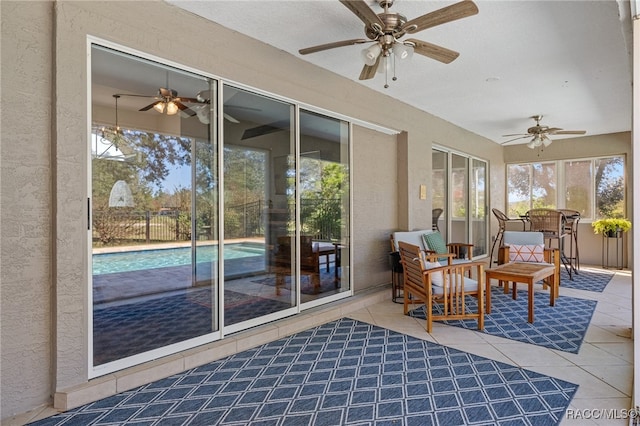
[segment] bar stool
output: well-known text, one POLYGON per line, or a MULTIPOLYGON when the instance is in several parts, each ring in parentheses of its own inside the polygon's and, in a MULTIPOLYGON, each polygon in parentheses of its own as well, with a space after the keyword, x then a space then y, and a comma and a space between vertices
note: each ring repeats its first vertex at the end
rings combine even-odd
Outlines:
POLYGON ((395 245, 393 234, 391 234, 390 237, 391 252, 389 254, 389 263, 392 275, 392 301, 395 303, 404 303, 404 273, 402 264, 400 254, 395 245))
POLYGON ((572 274, 574 271, 573 259, 567 257, 564 251, 564 245, 565 237, 569 236, 572 242, 571 235, 566 232, 567 226, 564 214, 558 210, 541 208, 529 210, 527 214, 529 219, 531 231, 543 232, 545 240, 549 240, 549 248, 552 240, 557 240, 557 246, 560 252, 560 256, 561 260, 564 265, 570 280, 574 280, 572 274))
POLYGON ((439 218, 442 214, 443 213, 443 209, 439 208, 434 208, 436 209, 432 209, 432 230, 440 231, 439 229, 438 222, 439 218))
POLYGON ((559 209, 565 216, 566 221, 565 226, 565 232, 569 233, 571 237, 570 248, 570 255, 574 263, 574 270, 577 274, 580 267, 579 253, 578 240, 578 225, 581 215, 579 211, 570 209, 559 209), (575 245, 575 253, 573 248, 575 245))
POLYGON ((516 219, 511 219, 504 213, 496 208, 492 208, 493 213, 497 219, 499 224, 499 229, 494 240, 490 253, 490 264, 493 263, 493 255, 497 243, 499 248, 502 246, 504 235, 504 231, 506 230, 506 226, 508 222, 521 222, 523 225, 523 232, 526 226, 526 221, 520 218, 516 219))

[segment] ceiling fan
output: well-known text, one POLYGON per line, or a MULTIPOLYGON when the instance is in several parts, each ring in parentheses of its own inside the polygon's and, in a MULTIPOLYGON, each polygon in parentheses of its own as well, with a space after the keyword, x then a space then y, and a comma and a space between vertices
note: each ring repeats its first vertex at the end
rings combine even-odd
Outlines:
POLYGON ((584 130, 564 130, 560 128, 539 125, 543 115, 536 115, 531 117, 537 124, 527 129, 527 133, 523 134, 513 134, 503 135, 503 137, 509 137, 518 136, 514 138, 501 143, 501 146, 517 140, 532 137, 531 141, 526 146, 532 149, 534 149, 542 146, 547 147, 552 143, 552 139, 549 138, 549 135, 582 135, 587 132, 584 130))
MULTIPOLYGON (((402 14, 389 11, 395 0, 377 0, 378 4, 384 9, 383 13, 377 14, 370 8, 364 0, 339 0, 365 24, 365 34, 367 38, 344 40, 310 47, 298 50, 300 54, 304 55, 334 48, 358 44, 369 43, 374 43, 362 51, 362 56, 365 64, 359 77, 360 81, 373 78, 382 61, 385 73, 390 66, 389 61, 395 61, 395 58, 402 59, 410 58, 414 52, 447 64, 456 59, 460 53, 430 43, 412 38, 401 40, 406 34, 412 34, 442 24, 477 14, 479 8, 470 0, 465 0, 409 20, 402 14)), ((393 81, 398 80, 394 74, 393 81)))
POLYGON ((190 116, 195 116, 197 113, 185 105, 184 102, 191 103, 199 103, 198 99, 192 98, 178 97, 178 92, 173 89, 160 87, 156 96, 134 95, 126 95, 130 96, 152 97, 156 99, 154 102, 138 110, 141 111, 148 111, 152 108, 161 113, 166 113, 168 115, 173 115, 181 111, 190 116))

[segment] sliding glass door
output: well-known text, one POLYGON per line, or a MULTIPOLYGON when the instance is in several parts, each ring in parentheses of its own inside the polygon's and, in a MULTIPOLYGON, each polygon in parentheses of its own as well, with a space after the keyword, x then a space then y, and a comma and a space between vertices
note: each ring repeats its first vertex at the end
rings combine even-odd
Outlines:
POLYGON ((96 376, 222 338, 227 334, 290 315, 319 304, 352 294, 349 272, 350 218, 350 129, 347 121, 320 114, 291 102, 106 47, 94 45, 91 49, 91 116, 90 205, 91 225, 87 232, 92 242, 90 298, 92 309, 89 323, 92 375, 96 376))
POLYGON ((434 217, 440 215, 435 225, 447 242, 469 242, 474 245, 473 256, 481 256, 487 253, 488 216, 486 211, 487 193, 486 179, 487 173, 487 162, 459 153, 448 152, 444 149, 432 149, 432 204, 434 217))
POLYGON ((449 194, 448 188, 449 176, 448 169, 449 171, 448 157, 447 153, 439 150, 434 149, 432 152, 432 216, 435 222, 433 227, 441 233, 445 241, 448 241, 448 224, 449 210, 448 206, 449 194))
POLYGON ((295 136, 293 132, 294 105, 230 86, 226 84, 223 88, 224 108, 223 140, 224 158, 224 269, 225 326, 233 325, 276 313, 297 305, 296 269, 295 220, 295 136), (235 253, 242 250, 256 253, 252 256, 235 257, 235 253))
POLYGON ((468 157, 453 153, 450 154, 451 168, 450 195, 451 199, 450 222, 450 238, 448 242, 471 242, 469 235, 470 233, 469 224, 470 220, 469 213, 469 161, 468 157))
MULTIPOLYGON (((349 156, 349 127, 347 122, 309 111, 301 110, 299 116, 300 120, 300 177, 299 181, 301 241, 310 240, 312 245, 311 251, 314 273, 320 277, 314 284, 300 288, 302 302, 312 301, 346 291, 350 289, 349 264, 350 219, 349 186, 350 179, 349 156)), ((301 255, 301 270, 310 269, 303 264, 301 255)))
POLYGON ((219 255, 217 224, 218 199, 217 188, 218 159, 215 122, 205 119, 215 104, 178 97, 180 93, 196 94, 216 92, 216 82, 197 75, 94 45, 91 53, 92 69, 91 197, 92 281, 92 364, 102 366, 145 353, 162 354, 170 347, 219 331, 218 284, 217 266, 219 255), (115 68, 120 72, 115 79, 112 72, 115 68))
POLYGON ((474 245, 474 250, 473 255, 476 256, 487 254, 487 241, 489 218, 487 210, 488 203, 486 179, 487 175, 487 162, 473 158, 471 160, 470 179, 469 218, 471 226, 471 241, 474 245))

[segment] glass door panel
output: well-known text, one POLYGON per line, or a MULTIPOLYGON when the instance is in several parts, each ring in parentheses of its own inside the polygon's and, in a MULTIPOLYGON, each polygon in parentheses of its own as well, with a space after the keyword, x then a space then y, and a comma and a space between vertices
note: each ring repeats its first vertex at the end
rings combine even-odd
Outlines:
POLYGON ((448 158, 447 153, 436 150, 432 150, 432 217, 438 217, 435 223, 435 228, 442 234, 445 241, 448 241, 447 220, 449 215, 448 206, 448 158))
POLYGON ((469 242, 469 218, 468 214, 469 198, 469 172, 468 170, 469 158, 456 154, 451 154, 451 220, 450 237, 447 242, 469 242))
POLYGON ((225 306, 224 321, 225 326, 233 325, 278 312, 297 305, 296 277, 295 210, 295 142, 292 131, 293 105, 230 86, 225 85, 223 90, 224 180, 224 302, 225 306))
POLYGON ((195 117, 196 103, 177 100, 177 92, 186 97, 210 89, 210 83, 203 77, 95 45, 91 51, 92 113, 91 157, 92 275, 91 299, 93 305, 92 328, 93 365, 98 366, 209 334, 217 330, 217 308, 213 298, 217 290, 217 255, 215 218, 205 213, 217 209, 215 143, 209 126, 195 117), (206 226, 209 232, 202 245, 194 243, 206 226), (123 70, 121 78, 105 71, 123 70), (168 97, 156 96, 164 90, 168 97))
POLYGON ((473 256, 479 256, 487 253, 488 217, 486 213, 487 199, 486 177, 487 169, 486 162, 472 158, 471 176, 470 199, 470 212, 472 244, 474 244, 473 252, 473 256))
POLYGON ((350 211, 349 182, 349 130, 347 122, 307 111, 300 110, 300 175, 299 180, 301 241, 311 244, 310 248, 301 246, 301 279, 308 275, 308 282, 301 282, 301 301, 305 302, 339 293, 350 289, 349 270, 350 211), (302 256, 306 251, 311 257, 302 256))
POLYGON ((211 307, 211 319, 214 330, 219 330, 220 326, 219 321, 219 285, 218 274, 220 257, 218 215, 219 206, 218 179, 218 149, 217 138, 211 138, 211 135, 217 135, 218 124, 215 118, 217 109, 217 82, 211 80, 208 91, 199 92, 201 99, 206 99, 205 104, 195 108, 198 120, 201 124, 206 136, 196 139, 192 147, 192 155, 194 166, 191 170, 194 190, 192 194, 192 220, 194 255, 193 259, 195 282, 196 287, 209 287, 209 303, 211 307))

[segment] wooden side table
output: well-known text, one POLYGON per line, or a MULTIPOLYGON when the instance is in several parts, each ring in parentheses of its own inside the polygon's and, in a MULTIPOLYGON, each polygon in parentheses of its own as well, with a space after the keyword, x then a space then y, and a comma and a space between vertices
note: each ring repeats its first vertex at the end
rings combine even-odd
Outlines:
POLYGON ((528 284, 528 323, 534 323, 534 297, 533 284, 546 278, 550 278, 550 306, 555 306, 555 300, 558 296, 558 284, 555 279, 555 266, 548 264, 521 262, 511 262, 492 268, 485 270, 486 302, 486 313, 491 314, 491 291, 490 280, 494 279, 505 282, 505 295, 509 291, 509 282, 513 282, 512 298, 517 300, 517 283, 528 284))

